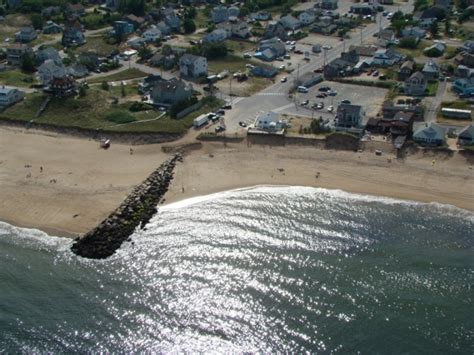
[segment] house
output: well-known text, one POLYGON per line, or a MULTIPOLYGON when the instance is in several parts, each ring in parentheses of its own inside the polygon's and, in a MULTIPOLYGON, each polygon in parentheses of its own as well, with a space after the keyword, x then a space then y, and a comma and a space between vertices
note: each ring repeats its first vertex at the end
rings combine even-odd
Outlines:
POLYGON ((76 78, 82 78, 88 75, 89 73, 89 71, 85 65, 79 63, 75 63, 70 66, 66 68, 67 75, 76 78))
POLYGON ((336 116, 336 128, 357 128, 361 126, 362 120, 362 116, 363 114, 361 105, 344 104, 340 104, 337 109, 336 116))
POLYGON ((297 80, 295 82, 295 86, 303 86, 307 88, 309 88, 323 81, 324 79, 322 74, 317 74, 310 72, 303 75, 299 76, 297 80))
POLYGON ((446 11, 443 9, 439 7, 435 6, 432 6, 424 10, 416 12, 413 16, 414 20, 419 21, 419 23, 423 23, 424 21, 422 20, 426 20, 426 23, 441 20, 445 17, 446 11))
POLYGON ((169 26, 171 30, 177 32, 180 30, 181 22, 181 21, 174 11, 173 11, 169 13, 168 13, 164 19, 165 24, 169 26))
POLYGON ((6 3, 8 9, 15 9, 19 7, 22 3, 22 0, 7 0, 6 3))
POLYGON ((463 52, 467 52, 473 54, 474 54, 474 40, 467 40, 469 41, 465 41, 461 47, 459 47, 459 51, 463 52))
POLYGON ((446 11, 450 8, 451 4, 451 0, 434 0, 433 6, 440 8, 446 11))
POLYGON ((395 115, 390 121, 390 127, 389 131, 393 137, 400 136, 406 136, 411 137, 413 131, 413 127, 414 121, 415 116, 413 112, 408 112, 399 111, 395 115))
POLYGON ((207 76, 208 68, 207 60, 205 57, 188 54, 184 54, 179 61, 180 75, 184 77, 196 78, 200 76, 207 76))
POLYGON ((76 95, 77 91, 77 85, 75 80, 71 77, 67 76, 61 77, 56 77, 51 80, 47 88, 45 88, 45 91, 50 92, 56 97, 63 98, 72 96, 76 95))
POLYGON ((332 23, 327 23, 324 19, 320 18, 319 20, 310 27, 310 32, 318 33, 322 34, 327 35, 333 34, 337 29, 336 25, 332 23))
POLYGON ((225 22, 229 20, 229 12, 228 8, 223 5, 221 5, 214 7, 211 11, 211 17, 213 22, 217 24, 218 23, 225 22))
POLYGON ((445 131, 442 127, 435 123, 430 123, 429 125, 418 130, 414 132, 413 136, 413 140, 421 145, 436 146, 445 145, 445 131))
POLYGON ((395 64, 396 64, 402 60, 402 56, 394 51, 393 49, 389 48, 385 49, 380 49, 376 51, 374 55, 373 60, 374 65, 384 67, 391 66, 395 64))
POLYGON ((287 15, 282 17, 281 17, 279 21, 283 26, 286 30, 291 30, 293 31, 301 27, 301 22, 297 19, 291 15, 287 15))
POLYGON ((262 37, 262 39, 270 39, 276 37, 284 41, 286 41, 289 37, 288 38, 288 33, 280 22, 274 21, 273 21, 269 23, 268 24, 262 37))
POLYGON ((443 55, 446 48, 446 45, 442 43, 438 42, 437 42, 432 45, 428 47, 423 50, 424 54, 427 55, 437 57, 443 55))
POLYGON ((371 15, 376 13, 376 10, 374 6, 367 4, 355 4, 357 5, 352 5, 349 12, 354 14, 368 16, 366 15, 371 15))
POLYGON ((226 30, 222 29, 216 29, 214 30, 203 37, 202 40, 203 43, 216 43, 221 42, 228 38, 228 33, 226 30))
POLYGON ((276 76, 278 72, 278 70, 272 67, 266 67, 256 66, 250 70, 250 74, 251 74, 258 77, 272 78, 276 76))
POLYGON ((84 16, 85 14, 85 9, 83 5, 79 3, 75 4, 69 3, 65 6, 65 13, 67 17, 77 17, 84 16))
POLYGON ((47 21, 42 30, 44 34, 54 34, 61 33, 62 31, 62 27, 54 22, 52 21, 47 21))
POLYGON ((219 23, 216 28, 225 30, 227 33, 227 37, 229 37, 246 38, 250 36, 250 33, 248 25, 245 21, 237 21, 233 22, 219 23))
POLYGON ((458 66, 455 73, 458 78, 467 78, 474 77, 474 69, 468 67, 463 65, 458 65, 458 66))
POLYGON ((47 60, 39 66, 36 74, 38 79, 43 86, 48 86, 53 78, 64 78, 67 74, 66 69, 62 63, 57 63, 52 60, 47 60))
POLYGON ((409 78, 404 81, 404 93, 407 95, 415 96, 419 96, 424 95, 427 87, 427 82, 422 72, 414 72, 409 78))
POLYGON ((12 87, 4 86, 4 85, 0 87, 0 108, 3 109, 12 105, 13 105, 17 102, 21 101, 24 97, 24 92, 23 92, 16 88, 12 87))
POLYGON ((459 94, 465 96, 470 96, 474 95, 474 77, 472 77, 468 78, 458 79, 453 82, 452 89, 459 94))
POLYGON ((328 10, 334 10, 338 8, 338 1, 336 0, 321 0, 320 4, 320 8, 328 10))
POLYGON ((458 137, 458 144, 462 146, 469 146, 474 145, 474 125, 471 124, 466 127, 459 132, 458 137))
POLYGON ((135 16, 134 14, 130 14, 128 15, 123 17, 123 20, 133 25, 134 28, 137 29, 141 28, 145 23, 146 21, 143 17, 135 16))
POLYGON ((270 61, 278 57, 283 56, 286 52, 286 48, 285 43, 278 38, 275 37, 270 39, 260 41, 257 48, 257 52, 255 53, 255 57, 260 58, 264 60, 270 61))
POLYGON ((182 101, 191 97, 193 90, 191 85, 187 85, 184 81, 176 78, 171 78, 173 79, 167 80, 157 81, 154 85, 151 94, 151 98, 154 104, 172 105, 180 101, 182 101))
POLYGON ((157 23, 156 28, 159 29, 164 36, 172 34, 171 33, 171 28, 163 21, 161 21, 157 23))
POLYGON ((455 60, 465 66, 472 68, 474 68, 474 54, 472 54, 467 52, 463 52, 456 56, 455 60))
POLYGON ((41 12, 41 16, 44 18, 50 18, 53 16, 59 15, 61 12, 61 8, 58 6, 49 6, 44 8, 43 8, 41 12))
POLYGON ((418 41, 423 38, 424 38, 426 34, 426 30, 423 29, 417 26, 407 26, 401 30, 401 37, 403 38, 408 37, 412 37, 416 39, 418 41))
POLYGON ((106 0, 105 2, 105 6, 106 8, 111 10, 112 11, 117 11, 120 5, 120 0, 106 0))
POLYGON ((124 36, 134 32, 134 25, 126 21, 120 20, 119 21, 115 21, 113 25, 113 29, 114 35, 119 36, 124 36))
POLYGON ((7 63, 14 66, 18 66, 21 65, 22 60, 25 55, 33 55, 33 51, 31 48, 24 44, 15 43, 7 47, 7 63))
POLYGON ((155 41, 161 38, 162 38, 162 34, 160 30, 158 29, 159 28, 153 27, 147 30, 148 31, 143 32, 142 37, 148 42, 157 42, 155 41))
POLYGON ((135 37, 127 41, 127 45, 131 48, 137 50, 138 50, 146 46, 147 42, 148 41, 144 38, 140 37, 135 37))
POLYGON ((163 78, 158 74, 150 74, 144 79, 138 83, 138 92, 143 95, 147 93, 152 90, 153 86, 157 83, 163 80, 163 78))
POLYGON ((47 60, 51 60, 57 63, 62 63, 62 60, 60 56, 58 51, 54 48, 53 47, 49 47, 38 50, 36 54, 36 61, 39 66, 47 60))
POLYGON ((398 40, 396 38, 395 33, 393 30, 387 29, 383 29, 385 30, 381 30, 378 34, 378 40, 377 42, 379 46, 386 47, 393 45, 398 43, 398 40))
POLYGON ((373 57, 373 56, 378 49, 378 47, 372 45, 368 46, 361 46, 351 45, 349 48, 349 52, 354 51, 360 56, 369 57, 373 57))
POLYGON ((229 17, 230 21, 232 19, 237 19, 240 13, 240 11, 239 7, 235 6, 230 6, 228 9, 229 17))
POLYGON ((314 22, 316 18, 316 14, 315 12, 311 10, 301 12, 298 16, 298 20, 302 26, 308 25, 314 22))
POLYGON ((427 81, 432 81, 436 80, 439 76, 439 70, 438 65, 434 62, 430 60, 431 61, 426 62, 423 67, 422 72, 424 76, 427 81))
POLYGON ((324 66, 324 75, 325 79, 330 80, 339 77, 344 76, 348 73, 352 72, 353 66, 353 64, 347 61, 340 58, 336 58, 324 66))
POLYGON ((82 28, 81 24, 77 21, 72 20, 66 23, 63 34, 62 38, 62 42, 63 46, 68 47, 72 47, 79 46, 85 43, 86 41, 82 28))
POLYGON ((410 112, 414 114, 414 119, 418 121, 423 120, 423 108, 421 105, 407 104, 384 103, 382 107, 382 114, 384 118, 393 118, 399 112, 403 112, 407 113, 410 112))
POLYGON ((24 43, 28 43, 36 39, 37 38, 37 34, 35 29, 34 28, 30 26, 31 27, 22 27, 19 31, 15 33, 15 41, 17 42, 24 43))
POLYGON ((287 127, 287 122, 280 119, 279 114, 271 111, 263 112, 258 115, 253 126, 257 129, 266 131, 271 132, 275 132, 283 130, 287 127))
POLYGON ((256 21, 267 21, 271 19, 271 15, 266 11, 258 11, 260 12, 255 12, 250 14, 249 16, 251 20, 256 21))
POLYGON ((401 66, 398 72, 398 77, 400 81, 404 81, 410 77, 413 72, 414 64, 414 62, 409 60, 406 60, 401 66))

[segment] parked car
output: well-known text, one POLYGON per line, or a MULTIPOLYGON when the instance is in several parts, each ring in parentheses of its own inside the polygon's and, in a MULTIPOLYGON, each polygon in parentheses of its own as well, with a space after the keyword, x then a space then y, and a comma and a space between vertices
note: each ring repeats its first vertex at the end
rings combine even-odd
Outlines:
POLYGON ((325 98, 328 96, 324 93, 321 93, 315 96, 318 98, 325 98))
POLYGON ((327 44, 325 45, 323 45, 322 48, 326 50, 328 50, 332 49, 332 46, 327 44))
POLYGON ((224 131, 225 129, 224 127, 219 125, 220 126, 215 127, 215 131, 216 133, 224 131))
POLYGON ((299 86, 297 90, 299 93, 308 93, 308 88, 307 88, 304 86, 299 86))
POLYGON ((303 51, 301 50, 294 50, 294 53, 297 54, 303 54, 303 51))
POLYGON ((282 77, 284 78, 281 78, 280 82, 283 83, 287 82, 287 77, 282 77))
POLYGON ((377 77, 379 75, 379 71, 377 70, 375 70, 372 75, 372 76, 377 77))
POLYGON ((252 58, 252 54, 248 53, 246 53, 242 56, 247 59, 249 58, 252 58))
POLYGON ((321 68, 314 69, 313 72, 316 73, 322 73, 324 69, 322 68, 324 67, 319 67, 321 68))
POLYGON ((331 104, 327 109, 328 112, 333 112, 334 108, 331 104))
POLYGON ((222 116, 225 115, 225 110, 223 109, 218 109, 220 110, 216 111, 216 113, 222 116))
POLYGON ((337 91, 335 90, 330 90, 328 93, 329 96, 336 96, 337 95, 337 91))
POLYGON ((244 66, 246 66, 246 68, 250 69, 254 69, 254 65, 248 63, 244 66))
POLYGON ((331 88, 327 86, 323 86, 318 89, 320 92, 326 92, 331 90, 331 88))
POLYGON ((243 127, 247 127, 247 124, 245 122, 241 121, 239 122, 239 126, 243 127))
POLYGON ((291 56, 289 54, 285 54, 284 57, 284 59, 291 59, 291 56))
POLYGON ((302 102, 301 105, 303 106, 307 106, 309 104, 309 100, 306 100, 302 102))
POLYGON ((284 58, 282 57, 277 57, 276 60, 279 61, 284 61, 284 58))
POLYGON ((283 64, 279 66, 280 71, 281 70, 284 70, 285 69, 285 65, 283 64))
POLYGON ((341 101, 341 104, 351 104, 351 101, 347 99, 345 99, 341 101))
POLYGON ((232 105, 230 104, 224 104, 226 105, 222 106, 222 109, 232 109, 232 105))

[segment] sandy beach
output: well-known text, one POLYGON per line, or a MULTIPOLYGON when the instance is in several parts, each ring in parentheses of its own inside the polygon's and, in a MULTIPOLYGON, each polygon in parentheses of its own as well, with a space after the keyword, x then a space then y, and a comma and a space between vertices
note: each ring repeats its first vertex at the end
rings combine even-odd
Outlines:
MULTIPOLYGON (((371 150, 360 153, 342 151, 324 150, 309 146, 290 146, 274 147, 241 143, 227 144, 219 143, 204 143, 201 149, 190 151, 176 168, 174 181, 165 197, 165 204, 196 196, 238 188, 259 185, 297 185, 339 189, 351 192, 427 202, 437 202, 452 205, 474 211, 473 163, 457 153, 450 157, 439 154, 420 152, 398 161, 391 155, 376 156, 371 150)), ((21 129, 0 127, 0 220, 19 226, 41 229, 53 235, 72 236, 84 233, 91 229, 117 207, 134 186, 146 178, 167 156, 158 144, 135 146, 131 155, 129 145, 113 143, 109 150, 100 149, 97 141, 61 136, 50 133, 27 131, 21 129)))

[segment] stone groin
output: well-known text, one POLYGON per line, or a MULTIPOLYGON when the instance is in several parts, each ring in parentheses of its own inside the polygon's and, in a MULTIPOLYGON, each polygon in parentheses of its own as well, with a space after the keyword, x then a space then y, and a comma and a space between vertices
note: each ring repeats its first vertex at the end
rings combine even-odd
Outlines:
POLYGON ((157 206, 167 191, 170 183, 173 178, 173 173, 175 166, 178 161, 182 161, 182 154, 176 153, 150 174, 150 176, 133 190, 119 207, 115 210, 103 221, 96 227, 83 236, 76 239, 71 249, 76 254, 83 257, 97 259, 102 259, 111 256, 121 245, 125 241, 130 237, 138 226, 144 227, 157 211, 157 206))

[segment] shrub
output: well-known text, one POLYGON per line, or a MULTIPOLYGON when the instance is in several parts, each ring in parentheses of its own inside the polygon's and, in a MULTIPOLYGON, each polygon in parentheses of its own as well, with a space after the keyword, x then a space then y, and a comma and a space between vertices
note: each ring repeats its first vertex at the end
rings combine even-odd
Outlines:
POLYGON ((187 108, 197 103, 198 99, 194 96, 187 99, 176 102, 175 104, 171 106, 169 113, 172 118, 176 118, 177 114, 187 108))
POLYGON ((401 38, 399 45, 402 48, 414 49, 417 47, 418 43, 416 39, 417 38, 411 37, 401 38))
POLYGON ((107 114, 106 113, 105 120, 119 124, 120 124, 132 122, 136 120, 131 114, 125 111, 113 111, 107 114))
POLYGON ((129 110, 129 111, 133 112, 146 111, 154 108, 150 105, 146 103, 142 102, 134 102, 130 105, 129 110))

